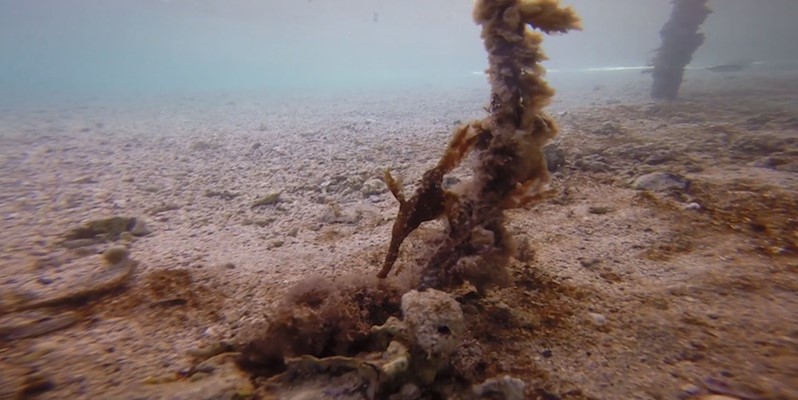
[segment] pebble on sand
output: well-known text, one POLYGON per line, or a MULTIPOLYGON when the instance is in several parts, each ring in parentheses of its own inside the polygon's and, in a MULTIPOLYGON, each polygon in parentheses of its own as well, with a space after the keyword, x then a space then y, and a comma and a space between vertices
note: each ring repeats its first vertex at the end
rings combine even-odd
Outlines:
POLYGON ((690 181, 686 178, 677 174, 665 172, 654 172, 640 176, 632 182, 632 187, 639 190, 663 191, 680 190, 685 190, 689 187, 690 181))
POLYGON ((592 323, 597 326, 602 326, 606 324, 607 322, 607 318, 603 314, 590 312, 589 311, 588 315, 592 323))

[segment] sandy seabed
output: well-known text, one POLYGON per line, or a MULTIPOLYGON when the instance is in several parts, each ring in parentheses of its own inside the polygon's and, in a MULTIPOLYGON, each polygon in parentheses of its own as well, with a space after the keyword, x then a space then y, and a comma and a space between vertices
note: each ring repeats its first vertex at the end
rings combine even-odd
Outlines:
MULTIPOLYGON (((118 102, 91 101, 78 104, 0 108, 0 398, 10 398, 24 386, 38 386, 30 398, 52 399, 107 398, 108 393, 132 392, 165 376, 177 376, 195 363, 197 351, 222 342, 235 343, 262 323, 292 284, 306 277, 377 273, 384 257, 397 204, 380 180, 386 167, 410 186, 437 160, 456 124, 483 116, 488 85, 471 89, 429 88, 388 93, 351 92, 319 96, 201 95, 118 102), (92 285, 103 268, 100 253, 113 245, 126 246, 137 266, 123 287, 43 307, 22 308, 26 304, 92 285), (147 233, 65 247, 64 233, 88 220, 125 215, 145 222, 147 233)), ((509 226, 522 250, 511 266, 513 285, 491 290, 485 316, 472 330, 486 353, 485 376, 510 374, 528 382, 529 396, 550 399, 684 399, 716 393, 739 399, 798 399, 798 76, 792 73, 727 75, 695 72, 676 103, 647 100, 648 77, 634 75, 610 84, 590 83, 552 85, 563 88, 549 110, 561 124, 561 134, 550 149, 555 198, 533 208, 509 212, 509 226)), ((410 236, 396 267, 408 266, 440 223, 432 222, 410 236)))

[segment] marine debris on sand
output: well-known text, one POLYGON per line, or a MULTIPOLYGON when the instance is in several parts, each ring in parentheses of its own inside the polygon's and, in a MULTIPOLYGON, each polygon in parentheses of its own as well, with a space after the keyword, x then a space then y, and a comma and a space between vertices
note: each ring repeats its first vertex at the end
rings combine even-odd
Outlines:
POLYGON ((544 199, 549 176, 543 148, 558 130, 554 120, 542 111, 555 92, 543 80, 542 34, 528 29, 527 25, 544 33, 561 32, 579 28, 579 19, 571 8, 562 8, 556 0, 483 0, 475 2, 473 18, 480 26, 490 65, 488 72, 491 89, 489 116, 457 128, 437 165, 425 172, 413 196, 406 199, 401 184, 386 170, 384 181, 401 206, 393 226, 390 245, 377 283, 352 285, 339 281, 305 280, 294 291, 294 300, 289 299, 264 331, 245 346, 240 363, 263 377, 260 394, 269 398, 299 399, 304 398, 366 399, 385 398, 410 399, 434 397, 468 399, 525 399, 525 382, 508 376, 483 378, 469 369, 479 362, 480 352, 460 354, 460 362, 453 361, 469 337, 460 303, 449 293, 435 289, 452 290, 467 282, 480 291, 498 281, 516 248, 505 226, 505 210, 529 206, 544 199), (389 310, 396 308, 402 290, 386 279, 398 257, 401 243, 423 223, 443 217, 448 221, 446 235, 422 267, 420 280, 411 284, 420 288, 401 294, 401 319, 389 310), (462 181, 450 188, 444 188, 444 178, 472 151, 477 155, 470 180, 462 181))

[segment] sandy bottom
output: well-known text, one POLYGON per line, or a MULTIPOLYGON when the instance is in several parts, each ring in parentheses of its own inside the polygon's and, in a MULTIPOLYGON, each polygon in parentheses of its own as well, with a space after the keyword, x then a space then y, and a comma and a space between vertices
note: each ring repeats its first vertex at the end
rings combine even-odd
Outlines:
MULTIPOLYGON (((136 388, 158 377, 178 374, 195 364, 194 351, 223 341, 234 343, 264 321, 290 285, 305 277, 376 273, 385 254, 397 205, 380 180, 384 167, 411 185, 437 160, 455 125, 482 115, 487 88, 451 91, 433 88, 400 94, 352 94, 322 97, 261 98, 234 95, 167 98, 128 104, 95 102, 84 105, 0 110, 0 371, 0 398, 38 379, 34 398, 48 399, 102 398, 112 391, 136 388), (113 244, 127 246, 138 267, 123 287, 24 311, 23 305, 91 285, 103 268, 99 254, 113 244), (132 216, 146 222, 149 233, 65 248, 62 235, 85 221, 114 216, 132 216)), ((557 168, 552 185, 559 195, 534 209, 511 211, 509 228, 524 251, 512 265, 513 285, 489 292, 491 305, 472 333, 486 351, 485 375, 509 374, 527 381, 533 393, 548 399, 679 399, 714 392, 740 399, 798 399, 798 78, 794 75, 768 77, 743 74, 733 77, 708 73, 692 78, 678 102, 656 103, 646 100, 647 80, 636 77, 621 85, 563 89, 551 110, 563 128, 551 152, 557 168), (690 181, 682 188, 639 190, 632 184, 639 176, 665 171, 690 181)), ((440 223, 429 223, 409 238, 396 267, 410 265, 440 223)))

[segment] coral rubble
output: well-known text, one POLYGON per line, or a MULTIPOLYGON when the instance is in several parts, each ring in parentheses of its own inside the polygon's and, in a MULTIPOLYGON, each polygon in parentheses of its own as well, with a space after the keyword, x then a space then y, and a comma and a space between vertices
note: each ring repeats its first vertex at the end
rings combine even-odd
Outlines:
POLYGON ((685 67, 689 64, 695 51, 700 47, 704 40, 704 34, 699 31, 700 27, 711 12, 707 5, 708 0, 672 0, 673 8, 669 19, 660 31, 661 45, 658 49, 653 63, 654 67, 652 72, 653 80, 650 94, 653 98, 662 99, 676 99, 683 77, 685 67))
POLYGON ((449 226, 447 238, 431 257, 424 269, 421 287, 445 287, 467 279, 479 287, 494 277, 479 270, 499 270, 513 253, 513 244, 504 227, 504 210, 527 206, 540 201, 547 193, 544 188, 549 178, 543 147, 557 132, 557 125, 543 110, 555 92, 543 80, 544 70, 540 63, 546 58, 540 48, 542 34, 528 29, 528 25, 545 33, 562 32, 580 28, 578 18, 571 8, 561 8, 556 0, 482 0, 475 3, 474 20, 482 26, 482 34, 489 61, 488 75, 492 90, 488 118, 471 122, 457 129, 440 162, 424 174, 413 197, 406 201, 398 183, 386 171, 386 183, 400 203, 398 215, 393 227, 391 244, 379 277, 386 278, 396 260, 403 240, 423 222, 445 216, 449 226), (472 150, 476 151, 477 162, 471 179, 449 190, 442 187, 443 178, 472 150))

